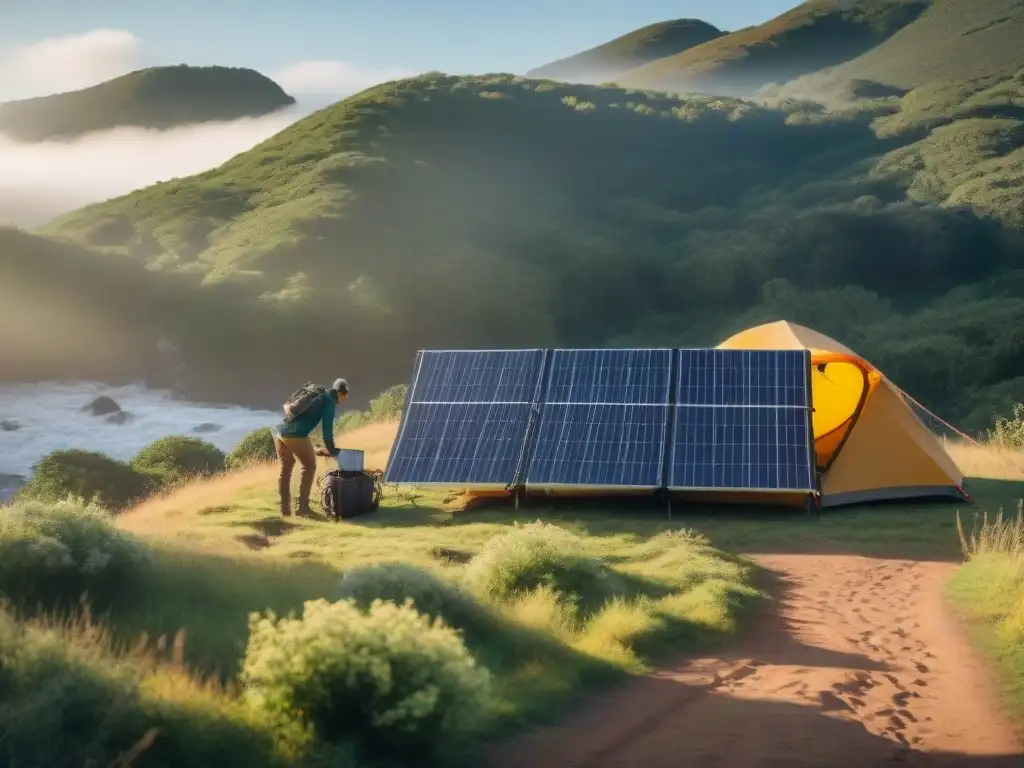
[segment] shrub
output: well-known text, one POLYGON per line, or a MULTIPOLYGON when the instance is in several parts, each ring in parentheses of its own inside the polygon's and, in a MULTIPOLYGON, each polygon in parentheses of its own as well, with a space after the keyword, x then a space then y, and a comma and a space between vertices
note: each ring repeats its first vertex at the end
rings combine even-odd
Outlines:
POLYGON ((225 467, 229 470, 236 470, 253 463, 272 461, 276 459, 276 451, 270 426, 250 432, 227 456, 225 460, 225 467))
POLYGON ((416 610, 432 619, 441 618, 448 625, 463 631, 470 640, 482 642, 487 632, 494 629, 497 619, 487 608, 453 582, 443 578, 425 567, 402 563, 386 563, 360 566, 344 571, 338 597, 345 599, 351 598, 365 611, 376 599, 401 605, 410 599, 416 610))
POLYGON ((386 389, 370 401, 370 408, 366 411, 351 410, 345 412, 335 420, 335 430, 339 433, 353 430, 374 423, 379 423, 400 420, 407 395, 408 388, 406 384, 399 384, 386 389))
POLYGON ((150 494, 153 489, 152 479, 137 471, 129 465, 101 453, 71 449, 54 451, 43 458, 34 465, 31 478, 18 492, 16 499, 34 499, 45 502, 60 502, 72 496, 117 512, 150 494))
POLYGON ((0 766, 86 766, 84 765, 181 766, 243 765, 257 767, 287 764, 285 759, 302 749, 302 737, 294 732, 274 733, 265 720, 219 691, 191 680, 182 668, 139 657, 116 657, 96 627, 84 624, 60 626, 16 622, 9 614, 0 613, 0 720, 3 724, 3 736, 0 740, 0 766), (127 759, 135 747, 140 754, 127 759))
POLYGON ((562 600, 573 605, 581 616, 600 609, 608 600, 625 591, 622 579, 599 559, 584 552, 580 538, 558 527, 538 521, 524 526, 520 525, 487 541, 480 553, 467 565, 465 576, 467 583, 476 591, 491 600, 505 601, 517 598, 540 587, 550 588, 562 600))
POLYGON ((352 599, 330 603, 319 600, 305 602, 303 618, 251 617, 249 641, 241 675, 247 701, 273 718, 298 717, 322 743, 330 744, 356 743, 363 758, 409 760, 421 765, 427 759, 438 758, 474 733, 482 715, 489 710, 490 674, 477 665, 456 632, 441 621, 421 615, 408 603, 401 606, 375 600, 364 613, 352 599))
POLYGON ((370 423, 370 419, 369 412, 353 410, 344 413, 335 420, 335 432, 339 434, 345 432, 360 428, 370 423))
POLYGON ((134 458, 131 464, 136 471, 156 478, 160 485, 168 485, 196 475, 205 476, 224 470, 225 460, 224 453, 211 444, 198 438, 186 436, 169 436, 157 440, 142 449, 134 458))
POLYGON ((49 505, 36 501, 24 501, 0 510, 0 592, 17 607, 31 609, 40 606, 49 609, 70 605, 86 593, 95 605, 108 605, 126 598, 148 561, 148 553, 144 546, 113 526, 102 510, 69 501, 49 505))
POLYGON ((397 384, 383 391, 375 398, 370 401, 370 407, 369 411, 371 420, 375 422, 383 422, 400 420, 407 395, 408 386, 404 384, 397 384))
POLYGON ((1013 406, 1013 413, 1012 418, 997 418, 993 428, 988 435, 990 441, 1003 448, 1017 449, 1024 448, 1024 403, 1018 403, 1013 406))

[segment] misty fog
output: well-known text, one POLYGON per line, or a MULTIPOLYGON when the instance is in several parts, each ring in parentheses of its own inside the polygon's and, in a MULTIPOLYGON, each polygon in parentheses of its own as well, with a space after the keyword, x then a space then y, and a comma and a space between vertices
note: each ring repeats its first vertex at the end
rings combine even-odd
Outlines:
POLYGON ((61 214, 91 203, 102 201, 160 181, 191 175, 210 169, 265 140, 312 111, 316 107, 309 103, 258 118, 245 118, 228 122, 198 124, 167 130, 124 127, 85 135, 74 140, 19 144, 0 133, 0 222, 31 228, 42 224, 61 214))

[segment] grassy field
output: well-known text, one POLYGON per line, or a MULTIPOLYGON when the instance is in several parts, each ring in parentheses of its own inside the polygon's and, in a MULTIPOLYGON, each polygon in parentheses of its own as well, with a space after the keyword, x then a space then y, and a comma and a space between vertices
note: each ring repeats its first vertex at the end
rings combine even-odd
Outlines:
MULTIPOLYGON (((542 520, 581 535, 591 551, 624 573, 658 581, 679 564, 650 557, 651 543, 670 530, 696 529, 723 551, 742 553, 814 552, 955 561, 962 557, 957 531, 957 513, 968 526, 981 511, 1013 508, 1024 493, 1024 456, 1014 451, 952 444, 949 449, 972 477, 966 484, 978 507, 943 503, 826 510, 818 522, 795 511, 754 508, 744 510, 703 507, 676 508, 671 519, 658 505, 643 505, 624 511, 620 506, 532 503, 515 513, 507 504, 466 510, 461 497, 441 492, 391 489, 378 514, 348 523, 307 520, 282 521, 277 512, 273 465, 255 467, 154 499, 120 518, 119 526, 157 544, 162 565, 152 590, 161 595, 152 613, 136 613, 123 619, 122 633, 189 628, 189 656, 204 668, 224 671, 236 663, 245 633, 244 612, 266 606, 285 611, 306 599, 332 594, 337 582, 337 569, 396 559, 444 571, 455 569, 511 524, 542 520)), ((672 650, 652 631, 645 642, 624 641, 643 627, 594 628, 582 634, 560 632, 550 604, 534 601, 515 606, 514 619, 560 637, 564 643, 635 671, 643 667, 649 650, 672 650)), ((550 663, 532 659, 529 672, 517 668, 505 703, 509 710, 531 717, 563 706, 561 693, 568 694, 585 674, 583 667, 552 659, 550 663), (533 688, 542 680, 559 696, 546 697, 533 688)), ((384 466, 395 428, 385 423, 346 434, 345 444, 365 449, 368 466, 384 466)), ((711 636, 733 630, 729 606, 713 601, 701 608, 711 636)), ((730 569, 738 589, 744 579, 730 569)), ((616 615, 616 622, 641 619, 616 615)))
MULTIPOLYGON (((752 566, 684 537, 679 548, 672 533, 684 526, 645 512, 631 519, 604 512, 552 514, 540 508, 516 516, 503 509, 473 512, 462 509, 458 496, 389 489, 380 511, 371 517, 338 524, 324 520, 282 519, 277 510, 274 465, 258 466, 153 499, 119 517, 118 525, 153 545, 157 554, 147 607, 114 617, 115 633, 127 639, 141 632, 173 634, 180 626, 187 630, 186 658, 202 670, 231 677, 244 647, 247 613, 269 607, 281 613, 300 608, 303 600, 337 596, 341 570, 382 562, 413 564, 457 578, 469 560, 514 523, 551 522, 580 536, 587 554, 609 565, 623 584, 622 601, 579 622, 545 589, 501 604, 501 614, 516 630, 516 639, 498 633, 478 647, 492 670, 500 669, 499 718, 509 724, 544 717, 561 708, 591 683, 645 668, 652 655, 692 648, 733 633, 739 603, 758 594, 751 588, 752 566)), ((343 444, 364 449, 368 466, 383 466, 395 429, 394 425, 375 425, 346 434, 343 444)))
MULTIPOLYGON (((490 737, 554 718, 585 693, 672 656, 724 642, 737 631, 746 609, 760 602, 757 567, 745 555, 773 552, 835 553, 957 561, 962 558, 956 512, 968 531, 975 525, 975 510, 963 505, 878 506, 826 511, 817 522, 796 511, 678 507, 671 518, 657 506, 615 507, 531 504, 516 512, 510 506, 468 507, 460 494, 389 488, 378 514, 347 522, 279 517, 275 495, 275 465, 257 465, 157 496, 118 517, 116 526, 144 543, 152 560, 131 583, 132 599, 115 603, 98 618, 103 631, 77 624, 69 631, 22 623, 0 613, 0 644, 13 648, 60 643, 65 664, 110 669, 108 677, 146 692, 142 701, 158 722, 172 721, 175 737, 158 745, 186 765, 192 728, 207 734, 208 742, 253 742, 253 764, 275 764, 262 744, 275 731, 278 745, 294 743, 251 712, 233 692, 251 652, 249 614, 270 610, 281 616, 301 614, 306 600, 410 596, 430 615, 442 615, 460 631, 472 656, 492 675, 485 730, 490 737), (144 636, 173 661, 153 665, 147 652, 121 653, 138 645, 144 636), (570 558, 557 562, 544 553, 553 547, 570 558)), ((1005 552, 1021 535, 991 534, 968 549, 975 555, 950 584, 950 599, 971 621, 979 642, 1005 671, 1011 707, 1019 713, 1024 665, 1020 655, 1021 564, 1005 552)), ((1011 450, 949 446, 974 478, 966 484, 981 510, 1012 509, 1023 495, 1021 454, 1011 450)), ((394 424, 379 424, 344 433, 341 444, 365 450, 368 466, 383 466, 396 430, 394 424)), ((212 745, 204 760, 221 759, 212 745)))

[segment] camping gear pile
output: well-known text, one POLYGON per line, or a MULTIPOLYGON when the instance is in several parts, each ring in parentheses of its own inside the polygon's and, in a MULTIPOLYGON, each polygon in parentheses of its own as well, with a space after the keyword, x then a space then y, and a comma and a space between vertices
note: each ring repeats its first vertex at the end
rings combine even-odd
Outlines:
POLYGON ((328 518, 335 521, 354 518, 372 513, 378 509, 383 491, 382 472, 378 470, 346 470, 341 468, 328 471, 319 481, 322 508, 328 518))

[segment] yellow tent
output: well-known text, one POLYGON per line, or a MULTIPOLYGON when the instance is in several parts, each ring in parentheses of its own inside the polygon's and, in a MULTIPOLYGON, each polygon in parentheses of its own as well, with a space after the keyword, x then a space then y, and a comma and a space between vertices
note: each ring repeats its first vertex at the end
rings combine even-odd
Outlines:
POLYGON ((806 349, 811 351, 813 428, 818 467, 823 474, 821 488, 823 507, 869 501, 938 496, 962 497, 963 475, 937 439, 911 410, 900 391, 872 365, 847 347, 813 330, 783 320, 744 330, 721 343, 718 348, 737 349, 806 349))

